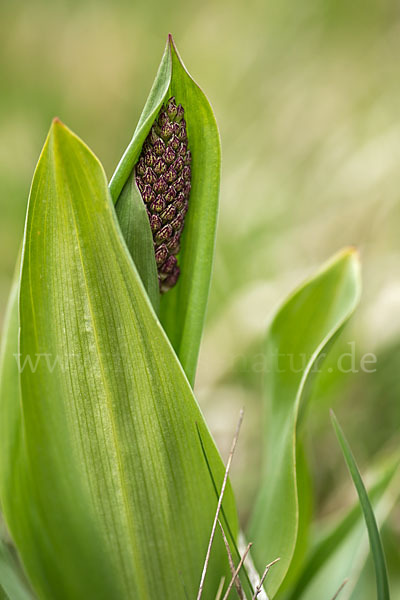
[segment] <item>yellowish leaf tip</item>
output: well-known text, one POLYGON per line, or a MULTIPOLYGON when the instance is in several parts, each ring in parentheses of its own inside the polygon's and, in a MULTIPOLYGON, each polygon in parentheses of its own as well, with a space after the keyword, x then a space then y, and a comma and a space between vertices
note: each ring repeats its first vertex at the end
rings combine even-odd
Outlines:
POLYGON ((361 262, 361 258, 360 253, 358 249, 355 245, 350 245, 347 247, 347 251, 348 255, 353 257, 357 262, 361 262))
POLYGON ((353 254, 357 256, 359 256, 359 252, 357 247, 354 245, 349 245, 347 248, 347 250, 349 254, 353 254))
POLYGON ((341 257, 352 258, 359 261, 360 263, 360 254, 358 248, 354 245, 350 245, 343 247, 339 252, 337 256, 341 257))

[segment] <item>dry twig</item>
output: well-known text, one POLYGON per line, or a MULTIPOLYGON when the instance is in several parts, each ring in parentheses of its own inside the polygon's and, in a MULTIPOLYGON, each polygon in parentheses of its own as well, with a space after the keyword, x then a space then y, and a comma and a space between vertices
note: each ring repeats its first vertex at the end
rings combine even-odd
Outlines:
MULTIPOLYGON (((235 571, 235 567, 230 547, 221 523, 218 518, 218 523, 220 527, 224 543, 227 551, 229 563, 232 575, 233 575, 235 571)), ((235 578, 235 586, 240 600, 246 600, 244 592, 239 578, 235 578)))
POLYGON ((261 591, 266 577, 271 567, 281 559, 277 558, 266 566, 260 581, 255 590, 252 600, 256 600, 261 591))
POLYGON ((230 592, 241 568, 252 545, 252 543, 249 543, 244 553, 243 554, 237 567, 233 574, 232 578, 227 589, 225 594, 223 598, 223 600, 227 600, 230 592))
POLYGON ((332 600, 336 600, 338 597, 340 593, 343 589, 347 583, 348 581, 348 579, 346 578, 341 585, 333 597, 332 600))
POLYGON ((220 584, 218 588, 215 600, 221 600, 221 598, 225 581, 225 577, 224 575, 221 579, 220 584))
POLYGON ((221 508, 224 494, 232 461, 238 438, 241 425, 243 420, 244 410, 241 409, 235 434, 233 440, 227 463, 224 477, 218 502, 216 513, 213 524, 205 560, 201 578, 197 598, 197 600, 200 600, 203 592, 205 578, 211 553, 211 549, 221 508))

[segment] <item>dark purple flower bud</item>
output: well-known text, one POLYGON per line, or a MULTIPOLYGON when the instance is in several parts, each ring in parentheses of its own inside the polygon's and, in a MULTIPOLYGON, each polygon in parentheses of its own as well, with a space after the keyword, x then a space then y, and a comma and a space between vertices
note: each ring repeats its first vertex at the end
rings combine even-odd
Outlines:
POLYGON ((167 207, 162 213, 161 215, 160 215, 163 222, 168 221, 172 221, 174 218, 176 214, 177 210, 174 204, 171 204, 167 206, 167 207))
POLYGON ((149 216, 150 222, 150 226, 153 233, 157 232, 162 226, 162 222, 159 216, 158 215, 150 214, 150 218, 149 216))
POLYGON ((173 167, 178 174, 183 168, 184 166, 184 161, 182 157, 180 156, 178 156, 178 157, 175 162, 174 161, 173 167))
POLYGON ((181 122, 183 118, 184 114, 184 110, 181 104, 180 103, 177 107, 177 111, 175 119, 176 122, 181 122))
POLYGON ((168 171, 165 173, 164 177, 167 182, 167 183, 171 184, 170 183, 174 182, 177 177, 177 174, 174 168, 170 167, 168 171))
POLYGON ((178 135, 179 131, 180 131, 180 127, 179 123, 174 122, 173 124, 172 122, 173 133, 174 135, 178 135))
POLYGON ((164 274, 168 274, 168 275, 172 273, 177 264, 177 260, 175 256, 171 255, 166 259, 166 260, 162 266, 162 271, 164 274))
POLYGON ((166 111, 170 120, 174 120, 174 119, 177 114, 177 108, 174 97, 171 97, 168 101, 166 105, 166 111))
POLYGON ((158 248, 155 253, 156 264, 159 266, 163 264, 167 258, 169 254, 168 248, 165 244, 161 244, 158 248))
POLYGON ((154 172, 151 168, 152 167, 147 167, 147 168, 144 175, 143 176, 143 180, 145 184, 152 185, 156 182, 157 178, 154 172))
POLYGON ((182 172, 182 176, 185 180, 186 181, 190 181, 191 177, 191 170, 190 166, 186 165, 186 167, 185 165, 182 172))
POLYGON ((168 185, 166 179, 162 176, 154 183, 153 188, 156 194, 161 194, 167 191, 168 185))
POLYGON ((179 192, 174 203, 174 207, 175 205, 177 212, 181 211, 186 202, 186 198, 183 192, 179 192))
POLYGON ((164 198, 162 195, 158 195, 151 205, 150 210, 154 213, 159 213, 163 211, 165 207, 166 203, 164 198))
POLYGON ((164 160, 161 157, 157 159, 154 164, 154 169, 155 173, 159 175, 165 172, 167 168, 167 166, 164 160))
POLYGON ((165 198, 168 204, 174 201, 176 197, 176 193, 175 189, 173 185, 170 185, 169 189, 168 190, 165 195, 165 198))
POLYGON ((186 141, 187 137, 186 127, 186 123, 184 119, 183 119, 181 123, 181 125, 179 131, 177 135, 180 140, 182 141, 186 141))
POLYGON ((166 150, 163 156, 164 161, 169 165, 175 160, 176 155, 174 151, 170 145, 166 150))
POLYGON ((191 155, 187 145, 186 123, 184 118, 184 111, 181 105, 177 106, 175 102, 175 98, 171 97, 161 109, 158 116, 151 129, 143 146, 142 151, 135 169, 135 179, 145 204, 153 237, 153 243, 158 272, 160 291, 165 292, 176 284, 180 273, 176 257, 180 250, 180 238, 184 223, 184 217, 187 211, 190 191, 191 169, 191 155))
POLYGON ((178 213, 178 214, 175 218, 171 223, 171 225, 175 232, 180 232, 183 226, 184 222, 184 216, 180 213, 178 213))
POLYGON ((172 124, 168 121, 161 127, 160 132, 161 137, 166 141, 172 136, 173 132, 173 128, 172 124))
POLYGON ((156 243, 161 243, 166 241, 175 233, 171 224, 166 224, 161 230, 157 232, 155 239, 156 243))
POLYGON ((175 185, 175 189, 179 192, 180 191, 184 188, 185 185, 185 181, 183 177, 184 176, 180 176, 177 180, 174 185, 175 185))
POLYGON ((143 199, 146 204, 153 202, 155 198, 155 195, 150 185, 145 185, 144 190, 141 192, 142 194, 143 199))
POLYGON ((185 142, 181 142, 179 148, 179 154, 183 157, 185 157, 187 152, 187 144, 185 142))
POLYGON ((181 143, 179 139, 175 133, 174 134, 169 143, 170 147, 175 151, 177 151, 179 148, 181 143))
POLYGON ((176 266, 172 274, 160 284, 160 291, 163 293, 167 292, 170 289, 175 286, 178 280, 180 274, 180 270, 178 266, 176 266))
POLYGON ((167 245, 168 249, 171 254, 175 255, 179 252, 180 248, 180 232, 179 234, 175 234, 167 243, 167 245))
POLYGON ((140 176, 143 176, 145 172, 146 167, 145 166, 144 158, 142 157, 141 157, 138 162, 136 166, 136 174, 140 176))
POLYGON ((159 141, 159 137, 157 134, 155 127, 153 126, 147 139, 148 139, 149 143, 154 146, 157 142, 158 139, 159 141))
POLYGON ((141 193, 143 193, 144 188, 145 186, 143 180, 141 178, 137 177, 136 179, 136 183, 141 193))
POLYGON ((165 150, 165 144, 163 140, 161 138, 157 137, 157 138, 155 141, 153 146, 155 154, 158 156, 162 156, 164 154, 165 150))
POLYGON ((162 128, 162 126, 169 122, 169 118, 167 112, 162 110, 159 115, 158 119, 158 123, 161 128, 162 128))
POLYGON ((150 150, 148 150, 145 154, 145 163, 146 165, 151 167, 154 165, 156 158, 155 154, 150 150))

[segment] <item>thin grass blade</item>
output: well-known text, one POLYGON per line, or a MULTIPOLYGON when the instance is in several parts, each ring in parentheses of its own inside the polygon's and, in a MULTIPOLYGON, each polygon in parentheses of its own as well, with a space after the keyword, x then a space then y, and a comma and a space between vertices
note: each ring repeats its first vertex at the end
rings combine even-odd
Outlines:
POLYGON ((372 556, 375 570, 377 594, 377 600, 390 600, 389 584, 385 556, 381 538, 372 506, 349 444, 340 425, 332 410, 331 413, 331 420, 348 468, 358 494, 368 532, 372 556))

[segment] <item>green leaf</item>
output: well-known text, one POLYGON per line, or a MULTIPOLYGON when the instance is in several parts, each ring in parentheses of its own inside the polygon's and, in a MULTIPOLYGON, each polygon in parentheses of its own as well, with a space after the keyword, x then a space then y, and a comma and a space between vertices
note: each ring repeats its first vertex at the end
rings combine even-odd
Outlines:
POLYGON ((125 185, 140 155, 141 149, 155 119, 166 97, 170 83, 172 70, 170 46, 170 39, 168 38, 165 50, 153 85, 132 139, 125 152, 113 175, 109 185, 110 191, 114 204, 116 204, 125 185))
POLYGON ((9 600, 33 600, 33 597, 26 584, 19 570, 18 566, 14 557, 5 543, 0 539, 0 598, 5 598, 9 600))
POLYGON ((159 312, 160 296, 152 234, 149 221, 144 203, 136 184, 135 180, 132 176, 127 181, 122 191, 116 206, 116 212, 121 230, 129 251, 134 261, 135 265, 155 311, 159 312), (147 251, 150 247, 151 252, 147 251))
MULTIPOLYGON (((193 384, 207 305, 214 252, 220 177, 220 141, 217 125, 210 105, 205 95, 188 73, 179 56, 171 36, 169 36, 166 49, 155 82, 132 140, 110 183, 110 191, 118 210, 119 202, 126 202, 120 196, 122 188, 132 175, 132 171, 139 157, 141 148, 163 102, 172 94, 185 109, 188 137, 188 144, 192 154, 192 186, 189 203, 189 210, 185 218, 185 226, 181 241, 181 250, 178 257, 181 273, 178 284, 161 298, 160 320, 179 358, 189 380, 193 384)), ((153 244, 141 241, 142 253, 150 259, 154 253, 153 244)))
POLYGON ((161 298, 161 320, 189 379, 193 383, 195 375, 209 292, 214 253, 220 179, 220 141, 217 125, 210 104, 202 91, 189 75, 180 58, 171 39, 172 73, 170 92, 185 109, 185 117, 187 124, 188 144, 192 154, 192 186, 189 203, 189 209, 185 219, 185 226, 182 236, 179 260, 181 274, 178 285, 161 298))
POLYGON ((296 475, 298 506, 298 527, 296 544, 291 563, 280 590, 282 592, 289 588, 297 578, 303 567, 304 562, 309 542, 309 532, 313 514, 313 489, 311 475, 304 446, 297 436, 296 453, 296 475))
MULTIPOLYGON (((0 496, 2 500, 2 510, 7 509, 11 506, 16 507, 19 499, 15 496, 16 484, 16 471, 15 466, 21 458, 21 419, 18 366, 18 299, 20 260, 19 256, 12 284, 4 323, 0 363, 0 496), (7 496, 1 494, 5 489, 9 490, 7 496)), ((32 600, 33 597, 22 574, 16 559, 4 541, 0 539, 0 597, 10 600, 32 600)), ((20 505, 19 510, 25 510, 20 505)))
MULTIPOLYGON (((16 483, 15 490, 2 486, 1 499, 8 525, 30 579, 39 596, 45 599, 108 598, 187 598, 196 594, 217 502, 196 432, 197 422, 218 486, 222 482, 224 467, 182 369, 153 310, 120 231, 102 167, 88 148, 58 121, 54 122, 43 151, 32 184, 24 242, 19 305, 21 370, 20 377, 24 451, 14 468, 16 483)), ((205 598, 214 596, 222 574, 229 580, 229 569, 222 540, 216 540, 206 581, 205 598)), ((225 495, 224 511, 236 536, 237 520, 233 496, 229 485, 225 495)), ((2 385, 2 405, 7 405, 7 384, 2 385)))
POLYGON ((13 497, 16 483, 14 464, 18 463, 22 451, 21 442, 21 412, 18 365, 18 335, 19 331, 18 304, 20 258, 18 258, 4 322, 1 351, 0 378, 0 493, 2 509, 7 512, 9 500, 13 505, 18 501, 13 497))
MULTIPOLYGON (((364 560, 364 551, 363 532, 364 528, 361 523, 362 511, 358 502, 345 515, 338 519, 327 529, 320 525, 316 526, 318 534, 309 552, 300 576, 286 600, 318 600, 324 594, 333 596, 335 592, 346 578, 350 579, 353 585, 359 569, 359 563, 364 560)), ((375 475, 368 494, 376 508, 381 504, 386 508, 394 502, 388 498, 393 496, 391 489, 395 474, 398 470, 399 463, 398 459, 393 463, 382 466, 375 475)), ((352 585, 347 584, 345 594, 352 585)))
POLYGON ((269 596, 273 598, 280 587, 292 562, 298 537, 299 522, 298 477, 296 466, 297 425, 299 410, 309 393, 312 380, 327 349, 333 342, 354 310, 359 298, 360 287, 359 260, 353 249, 346 249, 340 253, 315 276, 292 295, 275 316, 269 330, 266 347, 267 366, 266 383, 266 410, 265 457, 260 489, 250 524, 248 538, 254 542, 253 553, 257 568, 261 571, 266 563, 280 557, 280 561, 269 574, 266 585, 269 596))
POLYGON ((152 235, 145 208, 133 174, 133 169, 139 158, 143 144, 160 109, 166 97, 170 83, 172 70, 169 38, 167 43, 155 80, 133 136, 109 184, 110 193, 115 205, 120 227, 138 272, 155 310, 158 312, 160 297, 152 235))
POLYGON ((366 490, 350 447, 340 426, 332 410, 331 413, 331 418, 333 426, 358 495, 368 532, 372 556, 375 570, 377 593, 377 600, 389 600, 390 596, 386 563, 384 551, 379 531, 373 510, 366 490))

